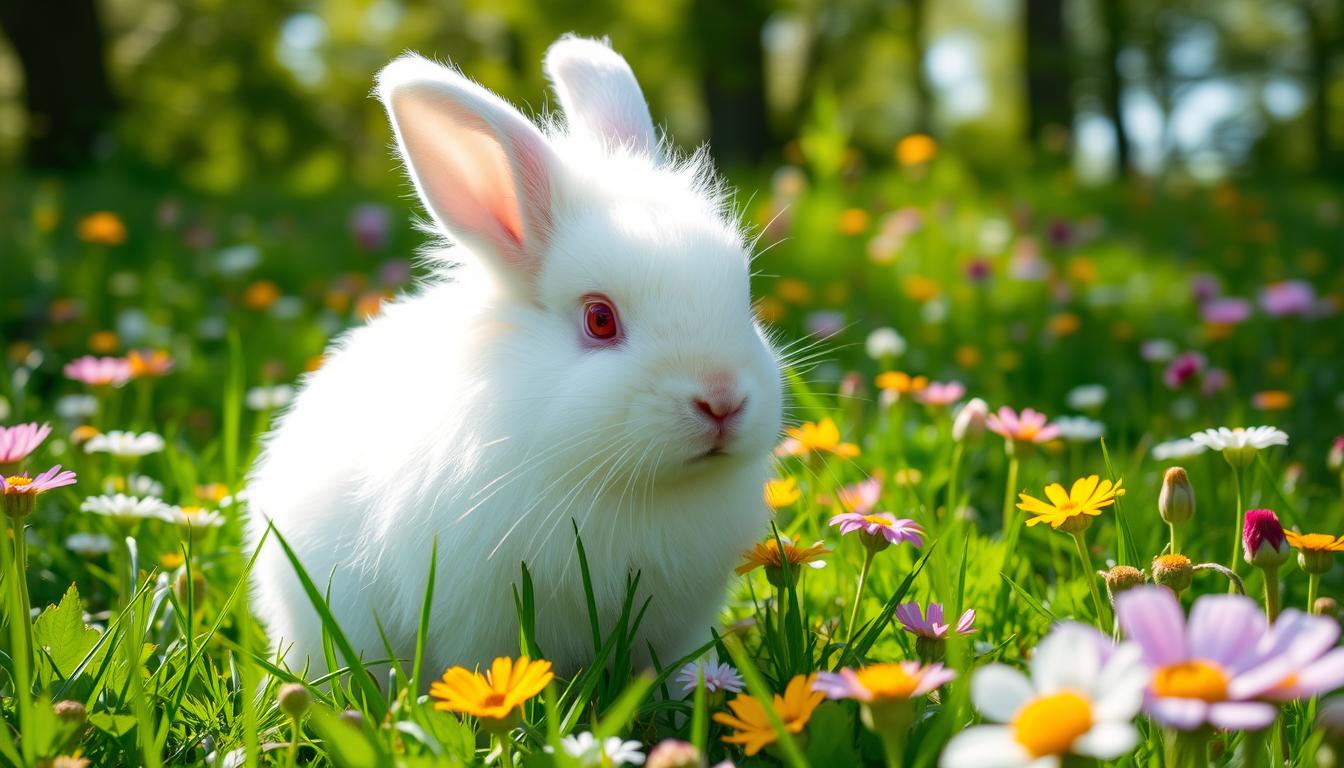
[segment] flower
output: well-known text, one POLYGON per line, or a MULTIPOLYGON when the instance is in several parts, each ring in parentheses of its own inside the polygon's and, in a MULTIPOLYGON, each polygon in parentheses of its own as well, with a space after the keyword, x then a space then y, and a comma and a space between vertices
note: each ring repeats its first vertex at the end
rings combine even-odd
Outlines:
POLYGON ((81 511, 90 512, 108 517, 119 523, 130 524, 142 519, 166 520, 170 507, 163 500, 156 497, 136 497, 118 493, 114 495, 100 495, 86 498, 80 507, 81 511))
POLYGON ((117 245, 123 243, 128 235, 123 221, 116 214, 106 211, 99 211, 82 218, 78 225, 78 238, 87 243, 101 245, 117 245))
POLYGON ((1069 442, 1093 442, 1100 439, 1105 434, 1105 425, 1101 422, 1082 416, 1066 416, 1056 419, 1054 423, 1059 431, 1059 437, 1069 442))
MULTIPOLYGON (((935 602, 930 602, 921 616, 921 608, 915 601, 899 605, 895 610, 895 616, 905 630, 921 637, 936 639, 945 639, 952 627, 943 622, 943 606, 935 602)), ((974 609, 967 609, 958 620, 955 629, 956 635, 967 635, 976 631, 973 625, 976 613, 974 609)))
POLYGON ((1071 533, 1083 530, 1090 524, 1090 517, 1100 515, 1102 509, 1113 504, 1125 492, 1121 485, 1122 481, 1101 480, 1096 474, 1075 481, 1070 491, 1066 492, 1061 484, 1055 482, 1044 489, 1049 502, 1037 499, 1025 493, 1020 493, 1018 508, 1036 516, 1026 521, 1028 528, 1044 521, 1056 529, 1062 528, 1071 533))
POLYGON ((1149 567, 1155 583, 1164 586, 1178 594, 1189 588, 1193 579, 1194 566, 1190 559, 1185 555, 1177 553, 1170 553, 1154 557, 1149 567))
POLYGON ((1303 570, 1314 575, 1329 572, 1334 562, 1334 553, 1344 551, 1344 536, 1335 537, 1330 534, 1313 533, 1301 534, 1295 531, 1284 531, 1288 543, 1299 552, 1299 563, 1303 570))
POLYGON ((131 473, 127 477, 113 476, 107 478, 104 483, 106 493, 124 493, 137 496, 163 496, 164 492, 163 484, 146 475, 131 473))
POLYGON ((678 672, 676 681, 682 684, 684 693, 692 693, 696 688, 701 675, 703 675, 705 688, 709 692, 723 691, 738 692, 743 689, 743 680, 735 668, 711 658, 706 660, 686 663, 678 672))
POLYGON ((1115 647, 1096 630, 1076 623, 1060 623, 1037 647, 1030 662, 1030 677, 1004 664, 989 664, 976 671, 971 684, 971 700, 987 721, 994 723, 967 728, 952 739, 940 758, 940 768, 970 768, 1024 766, 1059 766, 1061 757, 1071 754, 1102 759, 1117 758, 1137 746, 1139 735, 1132 721, 1140 709, 1149 676, 1140 659, 1139 649, 1130 644, 1115 647))
POLYGON ((1174 358, 1177 353, 1177 347, 1171 340, 1158 338, 1144 341, 1140 347, 1140 357, 1145 361, 1151 363, 1166 362, 1174 358))
POLYGON ((938 149, 937 142, 930 136, 923 134, 911 134, 900 140, 896 147, 896 158, 901 165, 907 167, 927 164, 936 156, 938 149))
POLYGON ((915 399, 925 405, 932 407, 943 407, 957 402, 966 392, 966 387, 958 381, 942 382, 933 381, 929 383, 926 388, 915 394, 915 399))
POLYGON ((807 548, 795 545, 789 536, 779 535, 778 544, 773 537, 755 545, 752 549, 743 554, 743 560, 734 571, 738 574, 743 575, 758 567, 765 567, 768 581, 777 586, 782 585, 783 569, 786 562, 791 576, 795 583, 799 575, 799 567, 805 565, 816 570, 826 565, 819 557, 832 552, 819 541, 807 548))
POLYGON ((1116 565, 1106 572, 1104 578, 1112 606, 1113 606, 1116 595, 1145 583, 1146 577, 1142 571, 1132 566, 1122 565, 1116 565))
POLYGON ((812 454, 829 453, 842 458, 852 458, 859 455, 861 449, 855 444, 842 442, 838 428, 832 419, 826 417, 819 422, 806 422, 797 427, 791 427, 786 430, 787 439, 776 448, 775 453, 780 456, 807 456, 812 454))
POLYGON ((1196 352, 1186 352, 1175 358, 1163 372, 1163 382, 1169 389, 1176 390, 1181 388, 1201 373, 1207 365, 1206 357, 1196 352))
MULTIPOLYGON (((585 731, 579 734, 566 736, 562 739, 561 748, 569 756, 577 760, 580 765, 608 768, 625 765, 642 765, 645 761, 645 756, 640 750, 641 744, 637 741, 626 741, 617 736, 609 737, 599 742, 592 732, 585 731)), ((544 751, 553 752, 552 748, 548 746, 544 751)))
POLYGON ((1268 390, 1255 393, 1252 397, 1252 405, 1256 410, 1265 411, 1276 411, 1285 410, 1292 406, 1293 398, 1291 393, 1281 390, 1268 390))
POLYGON ((1274 427, 1266 426, 1259 426, 1250 428, 1226 428, 1208 429, 1192 434, 1190 439, 1212 450, 1220 451, 1226 460, 1235 467, 1242 468, 1248 465, 1258 451, 1274 445, 1288 445, 1289 437, 1286 433, 1274 427))
POLYGON ((1316 292, 1311 283, 1301 280, 1288 280, 1270 284, 1263 289, 1259 298, 1260 307, 1268 314, 1274 317, 1296 316, 1305 316, 1310 314, 1316 309, 1316 292))
POLYGON ((1047 416, 1028 407, 1019 414, 1008 406, 1002 406, 996 414, 987 415, 986 424, 990 430, 1014 443, 1044 443, 1058 436, 1059 428, 1053 425, 1047 425, 1047 416))
POLYGON ((1344 471, 1344 436, 1339 436, 1334 439, 1330 450, 1327 455, 1327 467, 1333 471, 1344 471))
POLYGON ((922 547, 924 543, 924 531, 914 520, 903 518, 899 519, 890 513, 865 514, 858 512, 846 512, 833 517, 828 521, 829 525, 838 527, 843 536, 858 530, 867 547, 877 550, 884 549, 891 544, 910 543, 917 547, 922 547))
POLYGON ((444 672, 441 680, 431 683, 430 697, 437 700, 434 704, 435 709, 459 713, 476 717, 487 730, 498 731, 507 730, 517 723, 521 706, 544 689, 554 677, 550 661, 540 660, 533 661, 525 656, 515 660, 505 657, 495 658, 490 670, 485 673, 471 672, 460 666, 451 667, 444 672))
POLYGON ((84 446, 85 453, 108 453, 119 458, 137 458, 162 451, 165 445, 164 439, 156 433, 148 432, 138 434, 124 431, 115 430, 92 437, 84 446))
POLYGON ((1189 521, 1194 515, 1196 503, 1195 496, 1186 471, 1180 467, 1171 467, 1166 471, 1158 501, 1159 512, 1164 521, 1172 525, 1180 525, 1189 521))
POLYGON ((94 534, 81 532, 72 534, 65 539, 64 544, 68 550, 84 557, 95 557, 110 552, 113 544, 109 538, 101 534, 94 534))
POLYGON ((865 341, 865 351, 870 358, 881 361, 900 357, 907 350, 907 342, 895 329, 887 327, 881 327, 870 332, 865 341))
POLYGON ((1206 446, 1191 439, 1182 438, 1159 443, 1153 447, 1151 453, 1154 460, 1158 461, 1181 460, 1193 457, 1203 453, 1207 450, 1206 446))
POLYGON ((1099 408, 1104 405, 1108 398, 1108 389, 1102 384, 1086 384, 1074 387, 1066 395, 1066 402, 1069 407, 1076 410, 1089 411, 1099 408))
POLYGON ((699 750, 692 743, 676 739, 666 739, 656 745, 649 753, 647 763, 647 768, 702 768, 703 764, 702 757, 699 750))
MULTIPOLYGON (((727 704, 732 713, 720 712, 713 714, 714 721, 732 728, 734 732, 722 737, 725 743, 742 744, 748 757, 754 755, 766 746, 775 742, 777 737, 761 702, 748 695, 739 695, 727 704)), ((818 678, 814 675, 797 675, 790 680, 783 695, 775 694, 773 698, 773 708, 789 733, 796 734, 801 732, 825 696, 822 692, 813 690, 818 678)))
POLYGON ((1237 297, 1223 297, 1213 299, 1203 304, 1201 308, 1201 312, 1204 322, 1214 325, 1236 325, 1242 323, 1250 317, 1252 310, 1250 302, 1245 299, 1237 297))
POLYGON ((114 357, 98 357, 87 355, 66 364, 63 370, 66 377, 90 386, 105 386, 118 387, 124 385, 132 377, 132 365, 126 358, 114 357))
POLYGON ((849 699, 861 702, 861 716, 864 723, 870 730, 886 732, 900 730, 908 726, 913 714, 909 703, 930 693, 955 677, 955 672, 938 663, 923 665, 914 660, 895 663, 880 663, 856 669, 842 669, 836 673, 822 672, 817 674, 812 688, 832 700, 849 699))
POLYGON ((953 423, 952 436, 955 441, 962 442, 968 437, 977 437, 985 431, 989 409, 987 403, 977 396, 969 401, 959 409, 953 423))
POLYGON ((875 384, 879 389, 892 392, 898 395, 912 394, 920 392, 929 386, 929 379, 925 376, 911 376, 905 372, 897 371, 888 371, 878 375, 875 380, 875 384))
POLYGON ((88 418, 96 413, 98 408, 98 401, 96 396, 85 394, 63 396, 56 401, 55 410, 60 418, 67 421, 77 421, 88 418))
POLYGON ((161 350, 131 350, 126 358, 130 366, 131 378, 157 378, 167 375, 174 368, 174 360, 168 353, 161 350))
POLYGON ((52 432, 49 424, 38 425, 34 422, 10 427, 0 426, 0 466, 11 464, 16 464, 29 456, 45 439, 52 432))
POLYGON ((798 489, 796 479, 792 476, 783 478, 770 480, 765 483, 763 496, 766 504, 773 510, 779 510, 792 504, 801 498, 802 492, 798 489))
POLYGON ((1195 602, 1187 622, 1175 594, 1156 587, 1138 587, 1117 597, 1117 616, 1125 634, 1142 648, 1144 660, 1153 671, 1144 709, 1160 724, 1187 732, 1207 724, 1231 730, 1258 730, 1273 723, 1278 708, 1262 699, 1283 701, 1324 693, 1344 684, 1344 649, 1330 650, 1339 636, 1339 625, 1332 619, 1306 615, 1294 609, 1286 609, 1271 629, 1255 600, 1241 595, 1204 595, 1195 602))
POLYGON ((280 710, 290 718, 296 720, 300 720, 312 705, 312 696, 306 686, 300 683, 288 683, 281 686, 277 695, 277 702, 280 710))
POLYGON ((1247 563, 1259 568, 1277 568, 1289 558, 1290 550, 1282 525, 1274 512, 1267 509, 1252 509, 1246 511, 1242 537, 1244 557, 1247 563))
POLYGON ((293 387, 286 384, 267 387, 255 387, 248 390, 245 395, 245 402, 248 408, 255 411, 269 411, 282 407, 290 402, 294 393, 293 387))
POLYGON ((174 506, 165 508, 163 518, 167 521, 186 528, 213 528, 222 526, 225 522, 223 516, 217 512, 198 507, 189 506, 183 507, 174 506))
POLYGON ((863 481, 840 488, 837 495, 840 503, 847 511, 862 514, 868 513, 879 501, 883 481, 877 477, 869 477, 863 481))
POLYGON ((62 471, 61 465, 57 465, 32 478, 28 474, 6 477, 0 474, 0 504, 3 508, 4 513, 13 518, 21 518, 31 514, 35 508, 37 495, 47 491, 66 486, 73 485, 76 481, 76 474, 70 470, 62 471))

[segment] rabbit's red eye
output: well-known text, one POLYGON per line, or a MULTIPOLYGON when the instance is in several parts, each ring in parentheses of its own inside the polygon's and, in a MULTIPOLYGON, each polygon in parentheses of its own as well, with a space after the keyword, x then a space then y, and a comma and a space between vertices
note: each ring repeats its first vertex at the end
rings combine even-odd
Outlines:
POLYGON ((601 341, 610 341, 615 339, 619 332, 617 316, 613 306, 605 300, 594 298, 590 298, 585 301, 584 310, 584 320, 586 333, 590 338, 601 341))

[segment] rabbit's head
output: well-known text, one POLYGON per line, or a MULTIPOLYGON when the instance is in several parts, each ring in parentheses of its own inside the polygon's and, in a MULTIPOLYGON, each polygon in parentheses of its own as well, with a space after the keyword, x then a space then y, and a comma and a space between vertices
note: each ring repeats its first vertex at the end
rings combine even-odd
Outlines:
POLYGON ((481 371, 482 401, 497 411, 512 410, 513 429, 542 435, 549 444, 584 434, 572 451, 613 455, 661 476, 693 474, 764 461, 779 429, 781 402, 779 363, 754 319, 750 291, 748 242, 703 152, 684 159, 659 140, 641 91, 624 59, 602 42, 566 36, 549 49, 544 63, 564 115, 540 129, 499 97, 448 67, 411 55, 395 60, 380 73, 377 92, 393 123, 397 145, 418 193, 440 232, 459 247, 446 253, 481 279, 483 326, 496 335, 481 371))

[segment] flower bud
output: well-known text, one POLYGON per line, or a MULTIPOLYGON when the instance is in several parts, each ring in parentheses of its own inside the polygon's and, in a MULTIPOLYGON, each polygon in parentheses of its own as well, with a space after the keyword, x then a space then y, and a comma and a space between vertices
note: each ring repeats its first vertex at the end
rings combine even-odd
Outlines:
POLYGON ((1337 472, 1344 471, 1344 436, 1340 436, 1334 439, 1331 449, 1328 454, 1327 461, 1328 468, 1337 472))
POLYGON ((1192 519, 1195 509, 1195 496, 1186 471, 1180 467, 1172 467, 1166 472, 1158 499, 1158 509, 1164 521, 1173 525, 1181 525, 1192 519))
POLYGON ((649 753, 645 764, 646 768, 699 768, 702 762, 699 750, 691 743, 675 739, 667 739, 656 745, 649 753))
POLYGON ((1322 596, 1317 598, 1313 606, 1313 612, 1314 614, 1338 619, 1339 615, 1339 602, 1330 596, 1322 596))
MULTIPOLYGON (((16 528, 20 526, 17 522, 32 514, 36 507, 37 493, 19 492, 0 493, 0 510, 3 510, 4 514, 16 521, 16 528)), ((9 478, 13 481, 21 478, 9 478)))
POLYGON ((1146 580, 1145 574, 1140 570, 1131 566, 1117 565, 1106 572, 1104 578, 1110 600, 1113 605, 1117 595, 1127 590, 1144 584, 1146 580))
POLYGON ((1253 509, 1247 511, 1242 536, 1244 560, 1255 567, 1265 569, 1277 568, 1288 560, 1291 552, 1282 527, 1275 513, 1267 509, 1253 509))
POLYGON ((976 437, 984 433, 989 408, 987 404, 982 398, 973 398, 964 405, 957 414, 952 429, 952 436, 955 441, 960 442, 969 437, 976 437))
POLYGON ((365 717, 358 710, 352 709, 346 709, 340 713, 339 717, 340 721, 356 728, 362 726, 365 717))
POLYGON ((1189 558, 1180 554, 1168 554, 1155 557, 1151 564, 1151 571, 1154 582, 1167 587, 1178 594, 1191 586, 1194 568, 1189 558))
POLYGON ((311 704, 311 694, 304 685, 297 683, 289 683, 281 686, 278 695, 278 701, 281 711, 292 719, 300 719, 307 711, 311 704))
POLYGON ((85 706, 81 702, 73 700, 62 700, 53 704, 53 712, 58 719, 64 722, 76 725, 82 725, 86 722, 87 716, 87 711, 85 706))

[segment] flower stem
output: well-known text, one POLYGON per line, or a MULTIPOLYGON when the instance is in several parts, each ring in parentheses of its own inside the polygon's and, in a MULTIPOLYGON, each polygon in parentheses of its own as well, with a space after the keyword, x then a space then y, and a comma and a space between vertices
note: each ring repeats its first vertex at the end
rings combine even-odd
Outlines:
POLYGON ((1167 730, 1164 736, 1165 758, 1164 764, 1166 768, 1206 768, 1208 764, 1207 749, 1209 732, 1202 730, 1187 732, 1167 730))
POLYGON ((292 768, 297 768, 297 754, 300 736, 299 718, 291 718, 292 735, 288 750, 288 765, 292 768))
MULTIPOLYGON (((1242 487, 1240 470, 1235 463, 1230 463, 1233 472, 1236 497, 1236 523, 1233 534, 1233 543, 1229 563, 1229 567, 1235 574, 1240 557, 1244 510, 1243 506, 1242 487)), ((1230 593, 1232 588, 1228 587, 1230 593)))
POLYGON ((502 768, 513 768, 514 763, 511 746, 511 742, 506 733, 495 736, 499 744, 500 754, 500 764, 502 768))
POLYGON ((1263 568, 1264 587, 1265 595, 1264 599, 1265 603, 1266 616, 1271 623, 1275 621, 1280 611, 1280 589, 1277 566, 1263 568))
POLYGON ((1178 547, 1178 541, 1177 526, 1173 523, 1168 523, 1170 534, 1170 545, 1169 554, 1180 554, 1178 547))
POLYGON ((1072 534, 1077 554, 1083 569, 1083 573, 1087 581, 1096 613, 1096 623, 1104 635, 1110 628, 1110 622, 1097 586, 1096 572, 1092 565, 1091 559, 1086 547, 1083 532, 1080 531, 1072 534))
MULTIPOLYGON (((7 560, 13 555, 13 575, 8 581, 10 588, 8 596, 13 602, 5 601, 10 607, 10 637, 14 671, 13 692, 16 701, 21 734, 32 733, 32 690, 30 665, 31 661, 31 633, 30 611, 23 607, 29 603, 22 577, 25 567, 23 559, 23 524, 21 520, 13 520, 12 539, 15 543, 12 551, 8 542, 11 537, 10 518, 3 516, 0 523, 0 535, 6 540, 0 543, 0 556, 7 560)), ((31 738, 20 737, 20 744, 25 760, 30 763, 36 759, 36 742, 31 738)), ((7 568, 9 563, 0 563, 7 568)))
POLYGON ((861 601, 872 562, 876 553, 871 549, 865 548, 865 559, 860 572, 857 588, 851 611, 849 622, 846 631, 845 644, 847 648, 853 637, 858 622, 861 601))
POLYGON ((885 729, 880 732, 885 758, 885 764, 887 768, 903 768, 904 763, 905 731, 900 731, 885 729))
POLYGON ((1265 768, 1269 765, 1266 756, 1266 747, 1270 729, 1262 729, 1244 732, 1241 747, 1241 768, 1265 768))
POLYGON ((958 442, 953 451, 950 464, 945 513, 949 519, 955 520, 956 508, 958 497, 957 481, 964 450, 964 443, 958 442))
POLYGON ((1010 455, 1004 499, 1003 510, 1002 535, 1007 537, 1009 533, 1015 513, 1013 501, 1017 483, 1019 468, 1019 460, 1015 453, 1010 455))
POLYGON ((1320 574, 1316 573, 1309 573, 1308 578, 1307 613, 1312 614, 1316 613, 1315 606, 1319 588, 1320 574))

